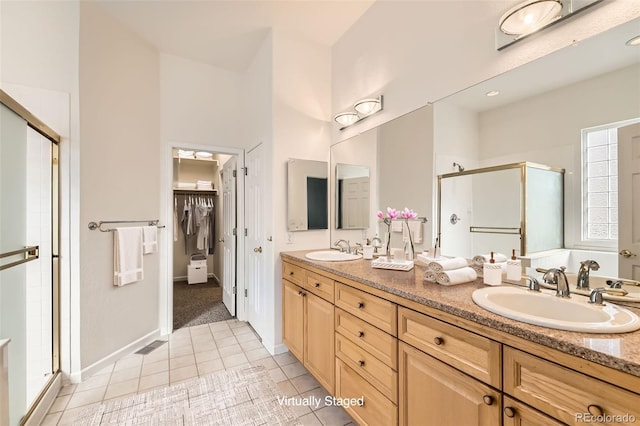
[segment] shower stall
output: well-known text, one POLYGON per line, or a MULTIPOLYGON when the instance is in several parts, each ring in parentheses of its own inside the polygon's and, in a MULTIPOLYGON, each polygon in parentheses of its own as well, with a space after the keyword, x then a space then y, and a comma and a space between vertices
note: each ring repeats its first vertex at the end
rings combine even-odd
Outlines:
POLYGON ((61 137, 7 94, 0 90, 0 341, 6 349, 3 364, 8 380, 0 384, 0 424, 18 425, 26 421, 60 370, 59 347, 59 287, 58 258, 59 248, 58 145, 61 137))

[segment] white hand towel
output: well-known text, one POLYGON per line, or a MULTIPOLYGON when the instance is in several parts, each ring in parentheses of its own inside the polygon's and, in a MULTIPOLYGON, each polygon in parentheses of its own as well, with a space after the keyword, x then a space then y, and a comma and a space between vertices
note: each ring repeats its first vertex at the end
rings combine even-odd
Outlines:
POLYGON ((114 232, 114 285, 119 286, 123 286, 143 279, 143 231, 142 227, 127 227, 125 228, 117 228, 114 232))
POLYGON ((391 231, 394 232, 403 232, 404 222, 405 221, 397 219, 391 221, 391 231))
POLYGON ((468 263, 466 259, 461 257, 457 257, 453 258, 440 260, 434 260, 428 263, 427 267, 437 273, 439 272, 457 269, 467 267, 468 263))
POLYGON ((424 281, 433 282, 437 281, 436 280, 436 274, 434 271, 427 269, 424 274, 424 281))
POLYGON ((157 226, 144 226, 143 229, 143 254, 148 254, 157 252, 158 248, 157 240, 158 241, 157 234, 158 236, 157 230, 158 230, 157 226))
POLYGON ((436 276, 436 283, 447 286, 470 282, 477 279, 477 274, 473 268, 469 267, 462 268, 440 272, 436 276))
POLYGON ((407 225, 403 225, 402 231, 403 233, 403 241, 409 241, 408 230, 409 229, 411 230, 411 234, 412 238, 414 244, 421 244, 423 241, 423 224, 422 220, 411 220, 407 222, 409 227, 407 229, 407 225))
MULTIPOLYGON (((473 257, 473 262, 477 264, 481 265, 485 263, 489 263, 491 258, 491 254, 486 254, 482 255, 477 255, 473 257)), ((500 263, 505 262, 507 261, 507 257, 503 254, 499 253, 494 253, 494 259, 496 263, 500 263)))

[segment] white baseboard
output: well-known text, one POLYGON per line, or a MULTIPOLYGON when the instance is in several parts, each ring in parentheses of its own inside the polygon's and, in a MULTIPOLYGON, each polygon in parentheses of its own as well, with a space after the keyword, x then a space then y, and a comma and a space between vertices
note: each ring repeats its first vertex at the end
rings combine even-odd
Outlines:
POLYGON ((36 426, 42 424, 43 421, 57 397, 62 386, 62 374, 58 374, 46 391, 24 425, 27 426, 36 426))
POLYGON ((263 342, 263 344, 267 350, 272 356, 287 352, 289 351, 288 347, 284 344, 283 343, 275 345, 268 345, 263 342))
POLYGON ((79 383, 123 357, 130 354, 152 342, 154 340, 161 336, 160 329, 156 329, 150 333, 127 345, 107 356, 94 363, 78 372, 73 373, 69 376, 72 383, 79 383))

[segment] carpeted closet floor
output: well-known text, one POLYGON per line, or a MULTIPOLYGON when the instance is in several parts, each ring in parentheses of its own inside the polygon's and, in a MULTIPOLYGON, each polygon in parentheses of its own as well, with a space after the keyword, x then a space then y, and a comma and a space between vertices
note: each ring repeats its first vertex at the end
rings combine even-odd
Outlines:
POLYGON ((190 285, 185 281, 174 282, 173 319, 174 330, 184 327, 216 322, 226 320, 233 318, 222 302, 222 289, 216 280, 210 277, 207 283, 192 284, 190 285))

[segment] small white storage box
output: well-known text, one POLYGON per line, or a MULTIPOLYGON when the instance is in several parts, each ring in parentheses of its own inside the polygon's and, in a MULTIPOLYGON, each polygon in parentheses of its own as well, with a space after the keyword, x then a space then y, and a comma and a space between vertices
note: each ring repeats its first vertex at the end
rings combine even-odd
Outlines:
POLYGON ((205 264, 201 266, 187 265, 188 278, 188 284, 194 284, 207 282, 207 266, 205 260, 205 264))

